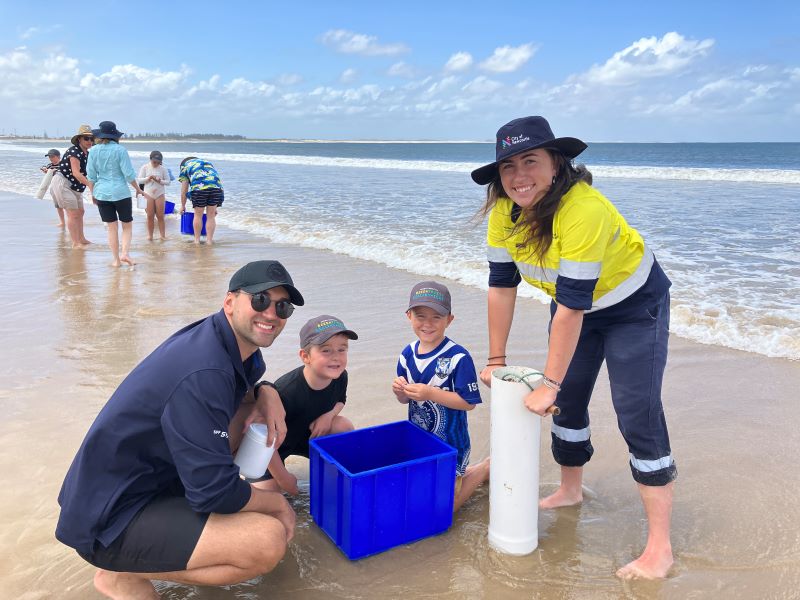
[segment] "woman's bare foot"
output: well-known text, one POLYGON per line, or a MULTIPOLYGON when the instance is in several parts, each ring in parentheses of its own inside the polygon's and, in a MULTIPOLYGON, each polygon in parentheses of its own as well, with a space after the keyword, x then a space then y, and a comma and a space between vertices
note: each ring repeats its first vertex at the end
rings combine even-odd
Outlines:
POLYGON ((147 239, 149 241, 153 241, 153 236, 148 236, 147 239))
POLYGON ((569 489, 562 486, 552 494, 543 499, 539 503, 540 509, 548 509, 571 506, 581 503, 583 499, 582 488, 578 488, 577 491, 569 489))
POLYGON ((647 579, 658 579, 666 577, 673 563, 673 556, 671 550, 671 546, 663 549, 652 551, 647 547, 644 552, 640 557, 621 568, 616 573, 617 577, 624 579, 634 579, 638 578, 647 579))
POLYGON ((157 600, 159 597, 150 581, 142 578, 130 573, 120 573, 107 571, 99 569, 94 577, 94 585, 98 592, 112 599, 141 600, 157 600))
POLYGON ((58 223, 55 225, 60 228, 65 228, 65 224, 63 221, 58 223))
POLYGON ((92 242, 84 238, 81 242, 83 244, 87 246, 92 244, 92 242))
POLYGON ((74 249, 85 249, 89 247, 90 243, 80 243, 78 244, 73 244, 72 247, 74 249))
POLYGON ((127 264, 133 267, 136 263, 130 256, 126 255, 121 255, 120 257, 120 261, 127 264))
POLYGON ((115 267, 120 267, 121 265, 121 264, 120 260, 115 260, 110 263, 110 266, 115 267))

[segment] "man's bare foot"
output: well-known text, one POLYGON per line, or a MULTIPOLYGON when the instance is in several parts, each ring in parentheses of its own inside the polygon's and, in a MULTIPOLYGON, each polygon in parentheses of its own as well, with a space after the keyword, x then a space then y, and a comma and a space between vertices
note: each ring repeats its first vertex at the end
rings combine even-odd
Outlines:
POLYGON ((616 573, 617 577, 624 579, 658 579, 666 577, 673 563, 673 556, 671 550, 671 546, 661 551, 651 551, 646 548, 644 553, 637 559, 620 568, 616 573))
POLYGON ((583 499, 582 488, 578 488, 577 491, 567 489, 563 487, 559 487, 554 493, 540 501, 538 506, 542 509, 548 509, 571 506, 581 503, 583 499))
POLYGON ((94 585, 98 592, 112 599, 139 600, 157 600, 159 596, 150 581, 142 578, 130 573, 120 573, 107 571, 99 569, 94 577, 94 585))
POLYGON ((120 261, 127 264, 133 267, 136 263, 130 256, 126 255, 121 255, 120 257, 120 261))

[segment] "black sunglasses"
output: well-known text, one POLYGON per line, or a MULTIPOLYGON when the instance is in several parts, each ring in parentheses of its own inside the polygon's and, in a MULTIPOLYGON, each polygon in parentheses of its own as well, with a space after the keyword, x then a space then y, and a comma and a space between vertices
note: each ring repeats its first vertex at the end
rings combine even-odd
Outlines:
MULTIPOLYGON (((247 292, 243 290, 237 290, 250 296, 251 304, 252 309, 256 312, 264 312, 273 302, 266 291, 253 294, 247 292)), ((277 316, 282 319, 287 319, 293 314, 295 307, 290 301, 282 299, 275 302, 275 311, 277 316)))

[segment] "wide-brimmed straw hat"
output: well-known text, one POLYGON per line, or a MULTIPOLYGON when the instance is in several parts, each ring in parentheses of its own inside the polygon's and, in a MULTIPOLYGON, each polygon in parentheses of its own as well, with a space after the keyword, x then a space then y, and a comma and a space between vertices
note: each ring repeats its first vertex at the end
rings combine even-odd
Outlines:
POLYGON ((118 140, 124 133, 118 131, 114 122, 108 121, 104 121, 99 124, 99 129, 93 129, 92 132, 96 138, 118 140))
POLYGON ((71 143, 74 147, 78 145, 78 138, 85 136, 92 136, 94 135, 90 125, 86 124, 82 124, 79 128, 77 133, 71 138, 71 143))
POLYGON ((556 150, 560 152, 569 159, 573 159, 586 149, 587 145, 579 139, 572 137, 555 137, 546 119, 540 116, 530 116, 513 120, 500 128, 496 135, 496 160, 471 172, 472 179, 482 186, 494 180, 497 174, 498 163, 512 156, 528 151, 541 148, 556 150))

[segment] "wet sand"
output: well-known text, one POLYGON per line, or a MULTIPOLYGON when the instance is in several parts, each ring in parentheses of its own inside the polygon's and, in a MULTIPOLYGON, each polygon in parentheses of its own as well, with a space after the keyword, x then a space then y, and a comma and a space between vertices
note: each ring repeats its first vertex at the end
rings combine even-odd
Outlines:
MULTIPOLYGON (((164 598, 450 598, 796 598, 800 594, 799 473, 797 469, 800 363, 688 342, 673 336, 663 398, 678 468, 672 538, 677 561, 669 578, 656 582, 621 582, 614 571, 637 556, 645 542, 644 517, 611 406, 607 378, 601 374, 590 410, 595 455, 586 470, 587 497, 581 507, 539 513, 540 547, 527 557, 510 557, 493 552, 487 544, 488 489, 480 490, 457 515, 453 527, 443 535, 350 563, 313 523, 308 512, 307 460, 293 460, 289 467, 303 479, 300 497, 292 501, 299 517, 296 537, 280 566, 267 576, 226 589, 157 584, 164 598)), ((361 336, 351 344, 349 401, 344 413, 359 427, 406 418, 389 389, 398 353, 412 337, 403 312, 409 288, 422 277, 333 253, 273 244, 248 234, 220 227, 218 245, 196 247, 179 234, 177 218, 168 221, 168 242, 146 242, 143 215, 135 215, 133 256, 140 263, 134 268, 111 268, 104 230, 93 206, 87 206, 87 236, 96 246, 74 252, 56 226, 52 203, 0 192, 4 216, 0 229, 5 248, 0 278, 2 353, 0 400, 4 409, 3 452, 0 458, 0 575, 2 599, 99 598, 91 583, 93 569, 52 537, 58 513, 56 498, 65 472, 93 417, 129 370, 174 330, 219 309, 230 275, 246 261, 267 258, 282 260, 306 298, 273 346, 264 351, 270 378, 297 366, 297 333, 306 319, 323 312, 338 315, 361 336)), ((456 318, 448 333, 471 351, 478 365, 486 358, 485 292, 450 282, 456 318)), ((531 300, 520 299, 509 345, 510 362, 539 367, 545 355, 547 308, 531 300)), ((474 462, 488 455, 489 409, 486 403, 469 414, 474 462)), ((549 453, 549 431, 543 431, 541 453, 541 493, 555 488, 559 472, 549 453)))

